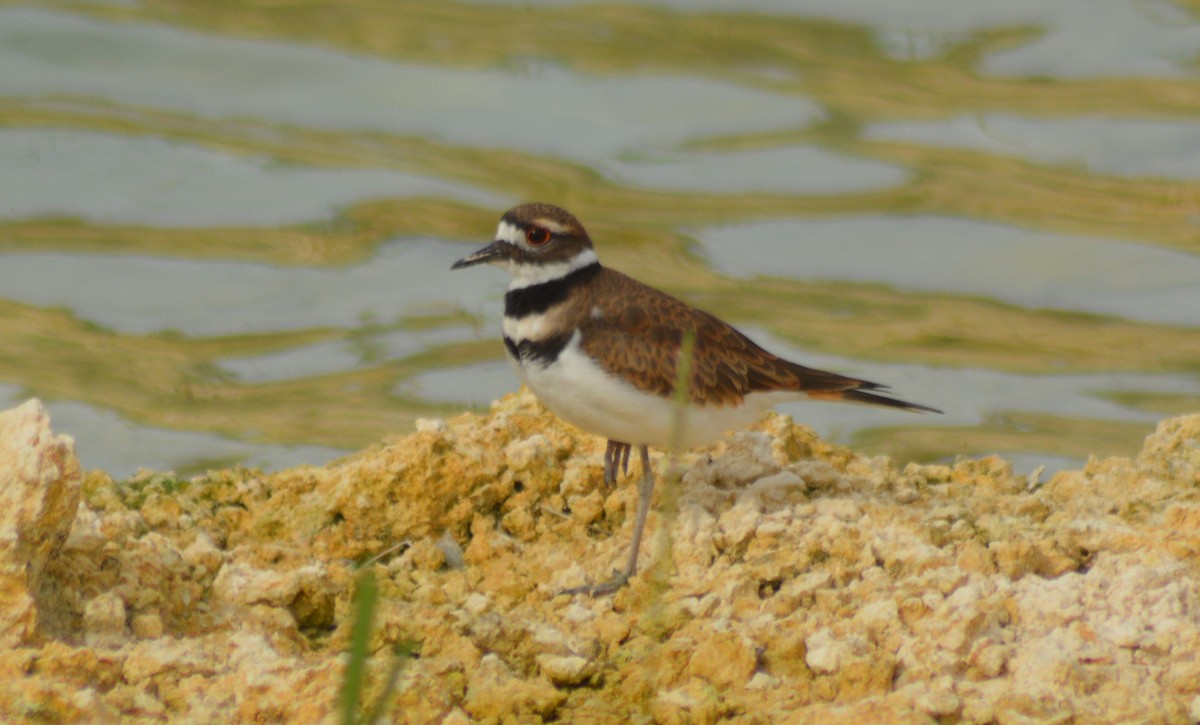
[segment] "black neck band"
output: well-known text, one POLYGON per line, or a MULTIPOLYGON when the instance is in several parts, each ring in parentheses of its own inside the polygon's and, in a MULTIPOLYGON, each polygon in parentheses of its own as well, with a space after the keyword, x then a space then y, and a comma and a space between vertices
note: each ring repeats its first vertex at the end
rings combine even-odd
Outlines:
POLYGON ((599 262, 593 262, 562 277, 522 288, 508 291, 505 296, 505 317, 519 319, 532 315, 541 314, 565 300, 573 288, 586 283, 601 271, 599 262))

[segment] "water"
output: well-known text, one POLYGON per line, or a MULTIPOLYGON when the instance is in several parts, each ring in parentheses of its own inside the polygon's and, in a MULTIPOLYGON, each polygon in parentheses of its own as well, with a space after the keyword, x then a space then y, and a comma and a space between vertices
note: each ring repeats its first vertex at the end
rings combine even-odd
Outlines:
POLYGON ((1089 455, 1130 455, 1162 416, 1200 410, 1200 94, 1195 93, 1200 27, 1186 5, 1118 0, 924 0, 897 7, 877 0, 725 3, 646 0, 614 12, 582 2, 387 3, 274 9, 236 2, 203 8, 101 3, 54 9, 18 2, 0 10, 0 397, 12 404, 34 394, 48 400, 55 428, 75 437, 83 464, 126 476, 143 467, 189 472, 239 462, 270 468, 324 461, 409 429, 415 419, 480 407, 517 386, 497 338, 504 275, 488 269, 449 273, 449 263, 488 240, 501 211, 521 200, 544 200, 572 208, 593 232, 601 259, 733 321, 769 348, 805 363, 890 384, 898 395, 947 410, 939 417, 821 404, 787 406, 784 412, 866 452, 935 461, 999 451, 1025 468, 1073 466, 1089 455))

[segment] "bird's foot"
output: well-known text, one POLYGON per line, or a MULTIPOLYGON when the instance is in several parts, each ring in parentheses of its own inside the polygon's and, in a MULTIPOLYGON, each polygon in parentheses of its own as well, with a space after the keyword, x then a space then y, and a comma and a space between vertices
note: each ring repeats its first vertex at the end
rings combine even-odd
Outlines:
MULTIPOLYGON (((612 578, 599 584, 568 588, 558 593, 570 595, 583 594, 595 597, 612 594, 624 587, 637 572, 637 560, 654 486, 654 481, 647 445, 640 445, 639 449, 643 471, 643 478, 638 488, 638 502, 628 559, 625 568, 620 571, 614 570, 612 578)), ((615 482, 618 464, 627 473, 628 459, 632 448, 631 444, 608 440, 605 456, 605 483, 615 482)))
POLYGON ((632 446, 628 443, 608 440, 604 458, 604 482, 606 486, 612 486, 616 483, 618 468, 623 474, 628 474, 628 467, 632 446))
POLYGON ((596 597, 613 594, 628 584, 631 577, 630 573, 613 570, 613 578, 598 584, 586 585, 560 590, 559 594, 571 596, 581 594, 596 597))

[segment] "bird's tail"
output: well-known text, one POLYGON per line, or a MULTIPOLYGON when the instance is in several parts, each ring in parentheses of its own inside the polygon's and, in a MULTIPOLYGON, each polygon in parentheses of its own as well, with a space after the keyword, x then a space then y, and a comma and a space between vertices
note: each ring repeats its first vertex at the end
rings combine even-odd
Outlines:
POLYGON ((843 390, 811 391, 807 393, 808 397, 818 400, 849 402, 883 406, 917 412, 943 413, 943 411, 933 408, 893 398, 867 391, 861 388, 854 388, 843 390))

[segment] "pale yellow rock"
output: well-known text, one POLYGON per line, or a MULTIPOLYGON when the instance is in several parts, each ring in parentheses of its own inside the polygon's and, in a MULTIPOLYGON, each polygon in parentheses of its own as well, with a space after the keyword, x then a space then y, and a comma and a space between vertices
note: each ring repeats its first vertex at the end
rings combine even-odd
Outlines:
POLYGON ((754 673, 757 662, 757 655, 754 643, 746 635, 730 630, 724 631, 713 631, 697 643, 687 669, 688 674, 705 680, 717 688, 740 688, 746 686, 754 673))
POLYGON ((549 678, 555 685, 576 685, 593 675, 597 667, 594 662, 583 657, 575 655, 567 655, 541 654, 536 657, 539 670, 549 678))
POLYGON ((83 617, 85 640, 90 647, 115 647, 127 640, 126 621, 126 609, 124 601, 113 592, 107 592, 90 600, 84 608, 83 617))
POLYGON ((45 574, 47 564, 58 554, 67 538, 78 507, 80 475, 72 438, 51 433, 47 413, 40 401, 33 399, 16 408, 0 413, 0 647, 16 646, 34 639, 43 620, 56 618, 45 574))
POLYGON ((130 627, 134 635, 141 639, 154 639, 162 636, 164 632, 164 626, 161 617, 153 613, 148 614, 141 614, 133 617, 130 623, 130 627))
POLYGON ((944 718, 952 716, 958 713, 962 706, 961 700, 955 692, 952 678, 948 675, 939 678, 928 685, 928 689, 916 697, 915 702, 917 708, 934 717, 944 718))
POLYGON ((565 692, 554 688, 546 679, 521 679, 495 654, 489 654, 482 659, 477 670, 473 673, 465 698, 465 709, 473 717, 481 720, 500 719, 533 715, 544 718, 550 716, 567 696, 565 692))
POLYGON ((16 617, 16 629, 34 636, 0 651, 0 721, 22 721, 33 711, 55 721, 336 722, 357 562, 370 560, 380 591, 365 697, 378 693, 399 650, 420 653, 405 663, 386 717, 393 722, 601 722, 615 719, 668 722, 985 722, 1108 721, 1189 722, 1200 706, 1200 466, 1200 415, 1164 421, 1137 458, 1096 460, 1033 488, 999 457, 942 465, 894 464, 829 445, 781 416, 685 459, 677 514, 663 512, 661 483, 638 577, 611 598, 563 597, 561 588, 601 578, 623 563, 636 497, 637 464, 611 491, 601 484, 603 442, 561 424, 525 393, 496 402, 488 414, 421 423, 418 432, 324 468, 299 468, 265 476, 244 470, 216 471, 189 481, 150 472, 127 484, 89 473, 82 503, 69 512, 21 498, 11 510, 49 511, 62 548, 14 580, 43 620, 16 617), (665 581, 652 577, 659 530, 671 526, 665 581), (452 558, 439 543, 462 546, 452 558))

